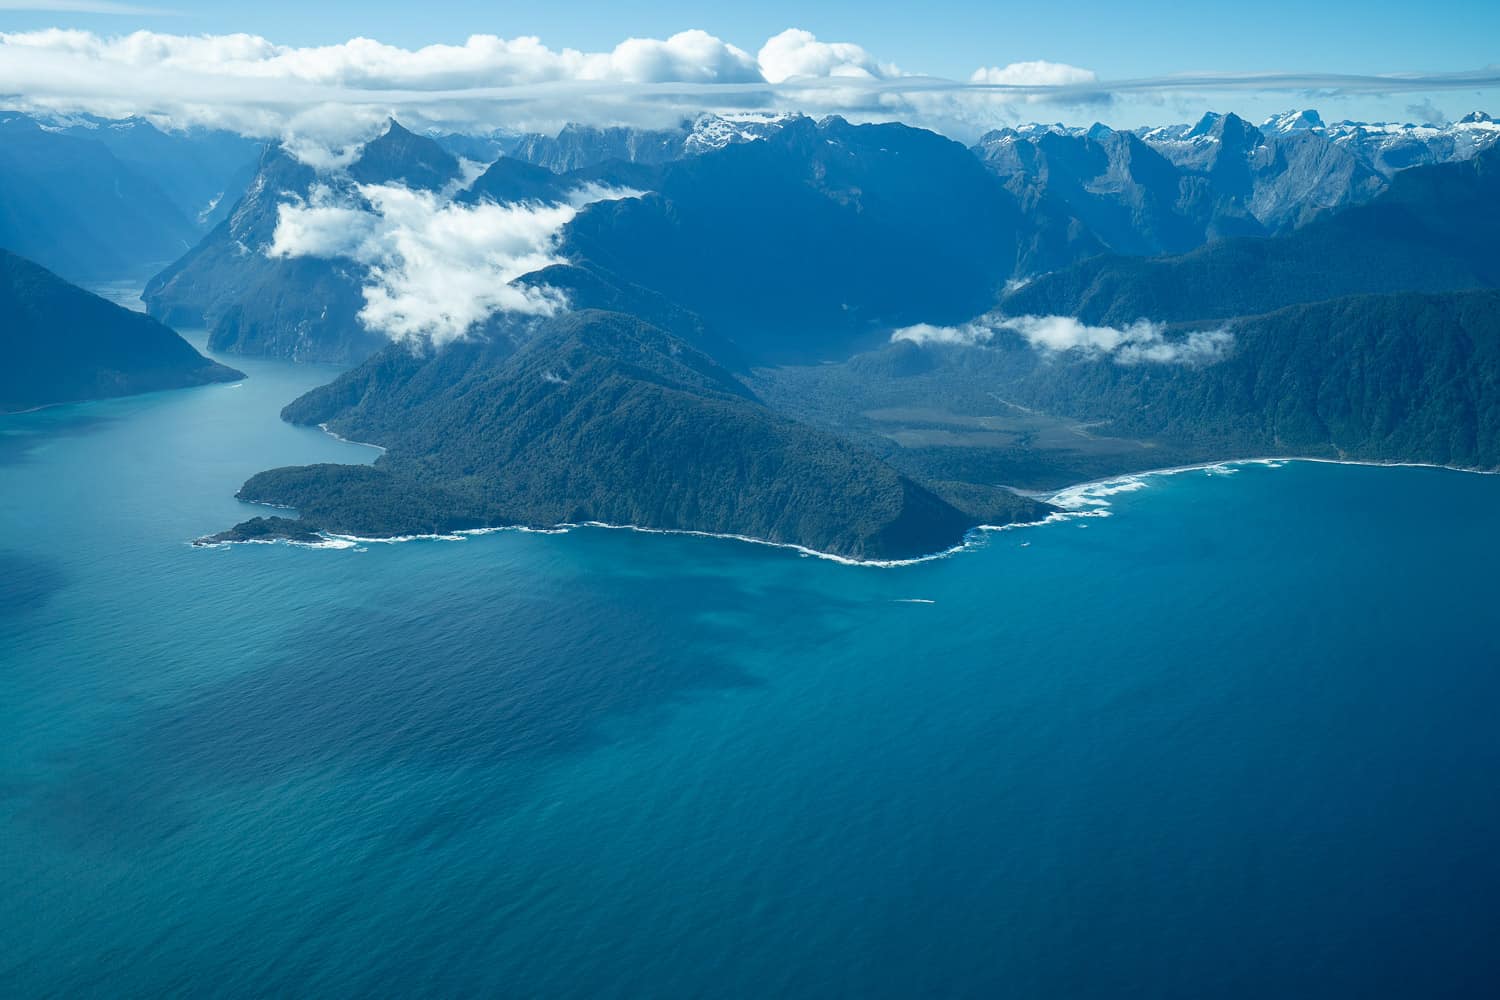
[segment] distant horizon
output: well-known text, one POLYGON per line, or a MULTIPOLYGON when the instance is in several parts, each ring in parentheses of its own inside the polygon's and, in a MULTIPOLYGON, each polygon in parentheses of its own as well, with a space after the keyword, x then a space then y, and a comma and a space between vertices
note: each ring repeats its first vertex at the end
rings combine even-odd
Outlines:
MULTIPOLYGON (((476 14, 460 28, 450 13, 446 41, 413 43, 411 32, 379 32, 380 18, 343 20, 344 32, 321 31, 315 44, 288 44, 278 30, 270 35, 242 30, 263 25, 223 10, 215 14, 166 11, 112 3, 0 4, 0 92, 22 113, 138 115, 174 128, 203 124, 255 137, 315 142, 328 148, 359 140, 389 116, 423 128, 476 134, 498 131, 554 133, 566 123, 668 127, 698 113, 783 112, 796 110, 815 118, 838 113, 852 121, 903 121, 969 142, 988 130, 1032 122, 1082 127, 1101 121, 1118 130, 1194 121, 1207 111, 1231 112, 1255 124, 1290 109, 1318 108, 1327 122, 1439 124, 1490 108, 1500 96, 1500 66, 1459 45, 1445 50, 1438 71, 1416 71, 1428 58, 1422 50, 1370 48, 1310 62, 1298 46, 1222 47, 1200 64, 1192 44, 1171 59, 1145 63, 1107 58, 1107 49, 1080 45, 1066 30, 1036 34, 975 55, 973 62, 912 60, 879 16, 855 21, 859 32, 798 26, 804 19, 788 14, 790 25, 745 48, 712 31, 686 27, 654 37, 622 25, 613 42, 577 47, 579 32, 556 27, 546 35, 464 29, 494 28, 494 17, 476 14), (377 24, 370 34, 356 34, 346 26, 377 24), (1306 72, 1271 67, 1310 65, 1306 72)), ((1197 36, 1202 25, 1170 25, 1183 41, 1197 36)), ((684 25, 718 22, 715 13, 683 17, 684 25)), ((307 39, 309 27, 289 18, 282 26, 307 39)), ((1133 47, 1152 33, 1142 22, 1129 37, 1133 47)), ((1494 14, 1476 7, 1474 36, 1494 14)))
MULTIPOLYGON (((1274 125, 1278 119, 1310 113, 1319 116, 1322 128, 1354 127, 1419 128, 1445 129, 1479 116, 1485 121, 1496 121, 1485 107, 1477 107, 1441 121, 1405 119, 1397 121, 1325 117, 1316 107, 1289 107, 1264 117, 1255 117, 1233 109, 1210 108, 1191 118, 1166 118, 1134 125, 1112 124, 1106 115, 1081 123, 1039 117, 998 125, 975 138, 995 132, 1058 129, 1077 133, 1100 127, 1116 132, 1146 132, 1156 129, 1197 126, 1210 119, 1236 117, 1260 130, 1274 125)), ((866 118, 856 114, 833 112, 819 114, 792 109, 772 113, 704 110, 684 113, 676 122, 660 125, 658 129, 667 130, 689 126, 701 118, 720 118, 732 121, 801 116, 816 121, 828 118, 841 118, 855 124, 896 123, 948 135, 940 129, 900 118, 866 118)), ((383 133, 391 122, 418 135, 460 135, 478 138, 543 134, 553 136, 563 129, 579 127, 627 127, 623 123, 568 121, 555 130, 540 132, 521 128, 465 129, 432 124, 423 125, 393 113, 354 145, 383 133)), ((0 105, 0 115, 20 115, 45 123, 61 125, 92 121, 118 123, 139 119, 163 131, 173 131, 170 123, 159 122, 150 114, 132 114, 115 117, 84 111, 47 111, 0 105)), ((277 142, 278 136, 250 136, 246 137, 277 142)))

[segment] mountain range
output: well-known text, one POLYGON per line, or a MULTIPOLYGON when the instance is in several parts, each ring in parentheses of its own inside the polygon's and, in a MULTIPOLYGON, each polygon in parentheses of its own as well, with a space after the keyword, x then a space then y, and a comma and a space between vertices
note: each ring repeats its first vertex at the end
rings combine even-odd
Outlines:
POLYGON ((503 136, 490 141, 506 150, 466 188, 452 136, 420 137, 394 123, 344 170, 317 172, 280 148, 268 148, 243 198, 202 242, 151 281, 145 294, 151 313, 169 322, 208 326, 214 349, 346 363, 359 361, 385 341, 359 321, 369 269, 351 259, 269 258, 282 204, 305 204, 316 186, 358 204, 357 185, 399 183, 452 195, 455 204, 566 201, 569 192, 591 182, 645 191, 644 197, 588 205, 560 234, 558 253, 571 263, 658 294, 696 313, 715 337, 735 341, 743 357, 758 362, 829 360, 875 344, 888 328, 916 321, 950 322, 983 311, 1010 284, 1110 252, 1126 256, 1180 254, 1224 238, 1277 236, 1383 194, 1404 164, 1457 163, 1490 146, 1500 129, 1479 113, 1448 127, 1323 126, 1315 112, 1302 112, 1255 127, 1232 114, 1206 116, 1194 126, 1131 131, 1032 126, 989 133, 970 150, 930 132, 898 125, 854 125, 835 117, 816 122, 802 116, 700 117, 668 131, 570 126, 556 136, 503 136))
POLYGON ((1275 116, 1258 127, 1233 114, 1206 113, 1195 125, 1119 131, 1097 124, 1087 129, 1028 125, 986 133, 973 149, 1011 190, 1060 199, 1111 252, 1140 255, 1184 252, 1211 240, 1233 236, 1272 235, 1292 230, 1331 210, 1365 202, 1384 191, 1396 173, 1409 167, 1464 160, 1500 141, 1500 127, 1480 112, 1447 127, 1372 125, 1345 122, 1329 127, 1314 110, 1275 116))
POLYGON ((1001 308, 1011 314, 1069 315, 1091 323, 1125 324, 1143 318, 1168 322, 1217 319, 1265 312, 1288 305, 1355 294, 1394 291, 1442 291, 1495 286, 1500 280, 1500 248, 1490 228, 1478 221, 1493 213, 1500 195, 1500 147, 1491 147, 1469 159, 1415 168, 1397 174, 1383 193, 1369 203, 1327 215, 1275 239, 1225 239, 1178 256, 1147 258, 1105 254, 1041 277, 1007 294, 1001 308))
POLYGON ((732 144, 751 142, 773 135, 798 115, 741 115, 729 117, 708 114, 687 120, 670 129, 646 129, 568 124, 556 136, 529 134, 497 138, 497 152, 560 173, 583 169, 614 161, 658 165, 718 150, 732 144))
MULTIPOLYGON (((989 133, 971 148, 921 128, 802 117, 700 118, 657 132, 571 126, 556 137, 418 135, 393 122, 343 167, 316 169, 278 145, 265 148, 244 194, 197 244, 149 282, 143 298, 159 321, 207 327, 215 350, 352 364, 346 375, 290 404, 283 416, 387 448, 375 465, 271 469, 244 484, 242 499, 297 508, 302 519, 255 519, 220 537, 305 538, 317 530, 375 536, 593 521, 756 537, 861 559, 907 558, 956 544, 973 526, 1039 519, 1051 508, 1017 493, 1152 467, 1264 453, 1500 467, 1495 312, 1500 256, 1486 220, 1500 194, 1500 130, 1482 114, 1446 127, 1327 125, 1313 112, 1294 112, 1255 126, 1234 115, 1208 115, 1194 125, 1132 131, 1032 126, 989 133), (445 266, 472 285, 474 273, 492 275, 484 295, 519 305, 458 314, 442 335, 389 325, 393 298, 446 282, 445 266)), ((451 313, 471 291, 451 294, 398 302, 397 316, 451 313)))
POLYGON ((58 119, 36 118, 12 112, 0 112, 0 247, 30 258, 71 280, 85 282, 146 277, 192 248, 236 198, 253 172, 259 144, 231 133, 202 130, 179 133, 163 132, 142 119, 111 121, 89 117, 58 119))

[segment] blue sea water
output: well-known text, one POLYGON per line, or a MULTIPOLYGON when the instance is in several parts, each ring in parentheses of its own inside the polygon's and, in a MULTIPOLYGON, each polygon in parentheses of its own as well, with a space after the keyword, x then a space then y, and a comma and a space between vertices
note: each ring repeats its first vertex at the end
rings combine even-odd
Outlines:
POLYGON ((277 421, 280 406, 333 371, 236 359, 246 382, 0 417, 0 993, 9 996, 269 995, 1262 997, 1493 996, 1500 981, 1500 581, 1500 476, 1307 464, 1179 474, 1110 498, 1109 516, 988 535, 974 551, 902 569, 853 567, 731 541, 592 529, 318 550, 274 544, 197 549, 185 543, 248 515, 231 494, 250 473, 280 464, 370 460, 372 450, 277 421))

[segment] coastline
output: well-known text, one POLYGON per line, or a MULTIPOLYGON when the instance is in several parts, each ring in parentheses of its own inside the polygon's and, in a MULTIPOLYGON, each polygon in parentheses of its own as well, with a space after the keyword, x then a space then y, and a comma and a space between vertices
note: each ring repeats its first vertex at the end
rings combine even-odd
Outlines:
POLYGON ((1300 456, 1262 456, 1209 461, 1181 466, 1164 467, 1120 474, 1068 485, 1054 491, 1026 491, 1022 494, 1055 503, 1054 499, 1089 488, 1121 484, 1133 479, 1173 475, 1197 471, 1223 470, 1231 475, 1234 466, 1255 465, 1277 467, 1290 463, 1306 463, 1383 468, 1412 468, 1431 469, 1476 475, 1500 475, 1500 468, 1478 468, 1419 462, 1382 461, 1300 456))
MULTIPOLYGON (((1258 465, 1275 469, 1294 462, 1385 468, 1424 468, 1476 475, 1500 475, 1500 469, 1479 469, 1418 462, 1392 462, 1288 456, 1262 456, 1159 468, 1101 478, 1067 486, 1053 492, 1025 493, 1061 508, 1041 520, 998 525, 980 524, 970 528, 960 543, 937 552, 901 559, 861 559, 817 550, 793 543, 779 542, 738 534, 598 522, 566 522, 546 527, 527 525, 508 525, 425 534, 373 537, 322 531, 324 542, 300 542, 283 539, 261 539, 219 542, 196 547, 216 549, 241 544, 281 544, 308 548, 364 551, 368 544, 395 544, 417 541, 463 541, 468 538, 502 532, 564 534, 577 529, 600 529, 662 535, 673 535, 726 540, 792 551, 800 555, 854 567, 899 568, 945 559, 983 545, 990 534, 1075 520, 1110 516, 1108 496, 1147 488, 1147 479, 1197 472, 1224 475, 1235 475, 1238 466, 1258 465)), ((287 510, 286 506, 254 501, 255 505, 287 510)), ((354 444, 385 450, 376 444, 348 441, 354 444)), ((322 430, 341 441, 347 441, 320 424, 322 430)))
POLYGON ((346 438, 331 430, 326 423, 319 423, 318 429, 340 442, 353 445, 371 448, 375 449, 383 454, 388 450, 385 447, 380 445, 346 438))

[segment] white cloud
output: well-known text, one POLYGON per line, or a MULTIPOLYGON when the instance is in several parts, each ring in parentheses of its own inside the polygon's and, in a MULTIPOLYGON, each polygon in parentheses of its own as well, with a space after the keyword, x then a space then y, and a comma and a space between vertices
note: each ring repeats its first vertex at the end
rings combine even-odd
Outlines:
POLYGON ((549 47, 536 37, 471 36, 463 42, 406 49, 363 37, 325 46, 293 47, 251 34, 193 36, 141 31, 115 37, 64 29, 0 33, 0 94, 17 110, 145 117, 165 127, 217 126, 259 138, 297 140, 337 149, 366 139, 391 115, 418 129, 555 131, 568 121, 665 127, 699 112, 772 111, 839 112, 857 121, 903 120, 968 140, 999 124, 1013 123, 1040 101, 1065 110, 1115 98, 1143 106, 1173 96, 1204 102, 1254 102, 1269 93, 1316 91, 1349 99, 1359 96, 1500 89, 1500 68, 1466 73, 1365 76, 1342 74, 1203 74, 1101 82, 1090 70, 1041 60, 980 69, 964 82, 907 74, 853 42, 827 42, 794 27, 769 39, 755 56, 704 31, 688 30, 663 39, 631 38, 602 53, 549 47))
POLYGON ((773 83, 805 78, 882 79, 902 75, 894 65, 880 63, 858 44, 821 42, 812 33, 798 29, 788 29, 768 40, 758 53, 759 68, 766 81, 773 83))
POLYGON ((244 34, 186 36, 143 31, 109 38, 81 30, 47 29, 33 32, 0 33, 0 44, 10 51, 34 50, 86 64, 138 70, 171 70, 220 77, 270 81, 283 80, 366 89, 408 88, 431 91, 569 80, 592 80, 634 83, 671 82, 747 82, 761 80, 754 60, 745 52, 700 30, 683 31, 665 40, 630 38, 606 53, 586 53, 572 49, 552 50, 530 35, 507 40, 493 35, 472 35, 462 45, 432 44, 412 51, 359 36, 331 46, 284 47, 259 36, 244 34))
POLYGON ((459 339, 496 312, 548 317, 567 307, 562 294, 555 289, 514 284, 516 278, 564 261, 557 253, 558 233, 587 203, 638 194, 591 185, 577 190, 568 204, 459 205, 433 194, 396 185, 359 185, 354 192, 317 186, 306 201, 279 205, 277 225, 268 256, 345 258, 367 266, 360 322, 397 340, 419 337, 440 344, 459 339))
POLYGON ((987 342, 993 337, 993 330, 980 320, 959 326, 940 326, 923 323, 901 328, 891 333, 891 342, 906 342, 921 346, 936 344, 964 346, 973 346, 987 342))
POLYGON ((622 43, 609 55, 609 78, 639 83, 673 81, 692 81, 706 83, 735 83, 760 82, 761 76, 758 67, 749 54, 701 30, 680 32, 665 41, 632 38, 622 43))
POLYGON ((1038 60, 1012 63, 1003 67, 982 67, 974 71, 970 78, 970 83, 1016 87, 1063 86, 1096 83, 1099 79, 1093 71, 1065 64, 1038 60))
POLYGON ((415 127, 440 127, 462 131, 517 130, 555 131, 568 121, 665 127, 701 111, 771 111, 840 112, 858 120, 904 120, 977 132, 996 123, 996 111, 1052 86, 1042 79, 1024 93, 973 91, 975 85, 906 75, 853 42, 826 42, 803 30, 789 29, 770 38, 755 56, 702 30, 683 31, 664 39, 630 38, 604 53, 550 48, 535 37, 471 36, 461 44, 434 44, 411 50, 360 37, 332 45, 293 48, 250 34, 192 36, 143 31, 112 37, 75 29, 0 33, 0 93, 12 94, 21 110, 94 113, 114 117, 138 114, 166 127, 215 126, 262 138, 340 148, 368 139, 389 116, 415 127))
POLYGON ((287 202, 278 206, 278 222, 267 255, 274 257, 345 257, 361 260, 362 249, 374 235, 376 218, 369 210, 338 194, 326 185, 315 186, 306 202, 287 202))
POLYGON ((1195 331, 1178 340, 1170 341, 1157 332, 1155 340, 1129 342, 1116 351, 1115 359, 1119 364, 1158 363, 1208 364, 1227 356, 1233 344, 1233 335, 1226 329, 1221 328, 1205 331, 1195 331))
POLYGON ((94 113, 115 117, 138 114, 169 127, 200 125, 225 128, 262 139, 312 138, 329 147, 366 139, 377 124, 394 115, 413 124, 485 131, 499 127, 559 126, 567 120, 652 117, 663 123, 681 118, 682 103, 668 100, 658 109, 634 104, 643 87, 722 88, 765 84, 752 55, 703 31, 685 31, 664 39, 629 38, 606 53, 550 48, 534 37, 471 36, 462 44, 405 49, 362 37, 314 48, 283 46, 259 36, 244 34, 186 36, 144 31, 108 37, 76 29, 0 33, 0 90, 23 110, 94 113))
POLYGON ((997 328, 1015 331, 1032 346, 1042 350, 1055 352, 1077 350, 1088 353, 1111 352, 1123 344, 1160 338, 1160 331, 1148 321, 1141 320, 1123 329, 1105 326, 1090 326, 1070 317, 1054 316, 1025 316, 998 320, 997 328))
POLYGON ((1223 357, 1232 345, 1232 335, 1225 329, 1192 332, 1180 338, 1168 339, 1163 326, 1143 319, 1122 328, 1087 325, 1071 317, 1053 315, 1049 316, 1026 316, 1001 319, 995 324, 997 328, 1015 332, 1035 348, 1050 352, 1078 351, 1087 354, 1109 354, 1120 365, 1147 363, 1176 363, 1193 364, 1210 363, 1223 357))
POLYGON ((1196 331, 1170 339, 1162 325, 1143 319, 1122 328, 1085 324, 1071 317, 1057 315, 1009 317, 988 315, 959 326, 937 326, 921 324, 896 330, 891 336, 891 342, 908 342, 920 345, 942 344, 964 346, 975 346, 991 342, 1000 331, 1015 333, 1034 349, 1047 353, 1075 352, 1093 356, 1110 356, 1117 364, 1206 364, 1222 359, 1232 347, 1233 337, 1227 329, 1196 331))

